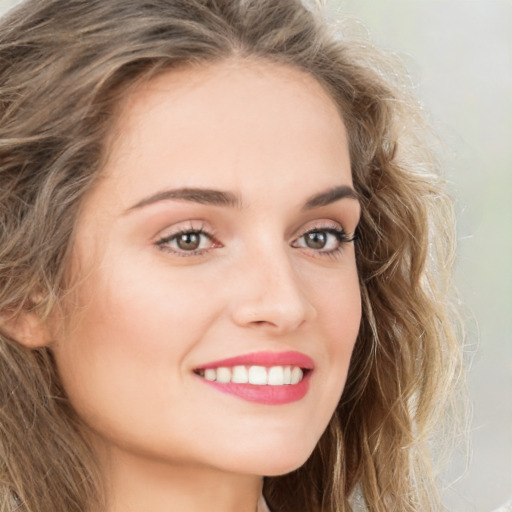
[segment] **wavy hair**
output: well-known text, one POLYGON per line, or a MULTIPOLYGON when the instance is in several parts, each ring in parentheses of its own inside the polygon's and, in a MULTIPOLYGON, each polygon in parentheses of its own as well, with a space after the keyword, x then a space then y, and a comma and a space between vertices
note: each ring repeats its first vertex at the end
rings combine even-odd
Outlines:
MULTIPOLYGON (((257 58, 299 68, 317 79, 338 106, 348 132, 353 179, 362 207, 356 254, 363 304, 362 321, 343 396, 322 438, 306 463, 295 472, 264 480, 264 494, 274 512, 351 512, 356 494, 370 512, 437 510, 441 509, 432 463, 431 434, 449 402, 450 390, 461 374, 460 346, 450 300, 450 274, 455 236, 452 208, 429 145, 418 104, 409 96, 406 80, 397 79, 396 64, 367 43, 347 36, 325 16, 316 3, 293 0, 28 0, 2 19, 0 29, 0 319, 13 318, 22 311, 31 311, 44 319, 61 304, 71 285, 67 280, 75 224, 83 198, 100 176, 119 100, 128 89, 156 74, 178 67, 237 58, 257 58)), ((67 399, 48 348, 27 349, 2 327, 0 335, 0 512, 82 512, 101 502, 102 484, 94 457, 82 433, 80 421, 67 399)))

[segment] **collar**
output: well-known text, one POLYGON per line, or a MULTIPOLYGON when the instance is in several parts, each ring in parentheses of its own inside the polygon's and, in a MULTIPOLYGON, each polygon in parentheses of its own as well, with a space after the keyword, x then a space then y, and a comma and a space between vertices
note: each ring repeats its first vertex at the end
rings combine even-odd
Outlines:
POLYGON ((261 496, 258 502, 257 511, 258 512, 270 512, 270 511, 263 496, 261 496))

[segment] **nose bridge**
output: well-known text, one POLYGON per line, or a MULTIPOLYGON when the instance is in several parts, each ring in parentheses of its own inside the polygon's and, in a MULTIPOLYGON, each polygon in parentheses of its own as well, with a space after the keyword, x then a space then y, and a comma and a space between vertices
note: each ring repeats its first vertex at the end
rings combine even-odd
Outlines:
POLYGON ((233 306, 233 317, 236 323, 240 325, 266 326, 277 332, 282 332, 296 329, 305 321, 314 317, 316 313, 313 306, 310 302, 301 283, 300 275, 294 267, 287 245, 274 240, 259 244, 258 248, 252 250, 244 257, 239 276, 239 282, 235 285, 238 290, 235 296, 235 302, 233 306))

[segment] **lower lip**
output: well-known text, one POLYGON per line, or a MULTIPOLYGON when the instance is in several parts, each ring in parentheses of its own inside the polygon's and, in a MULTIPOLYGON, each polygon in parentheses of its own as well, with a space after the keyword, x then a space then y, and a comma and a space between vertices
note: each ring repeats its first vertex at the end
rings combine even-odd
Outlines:
POLYGON ((201 377, 198 377, 206 384, 224 393, 233 395, 247 401, 268 405, 281 405, 298 401, 308 393, 312 371, 308 371, 304 377, 299 383, 292 385, 284 385, 280 386, 227 383, 221 383, 214 381, 209 381, 201 377))

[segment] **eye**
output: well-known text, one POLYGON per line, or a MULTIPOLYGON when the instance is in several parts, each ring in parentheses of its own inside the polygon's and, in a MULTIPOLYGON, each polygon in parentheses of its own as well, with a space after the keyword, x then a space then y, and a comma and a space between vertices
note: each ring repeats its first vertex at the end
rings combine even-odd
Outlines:
POLYGON ((167 236, 157 241, 156 245, 165 251, 177 253, 183 255, 191 255, 201 253, 206 251, 213 247, 218 246, 213 240, 213 236, 201 229, 185 229, 167 236))
POLYGON ((291 246, 298 248, 304 248, 311 249, 317 252, 328 253, 334 253, 341 249, 342 245, 353 241, 355 237, 349 237, 341 227, 316 227, 307 231, 293 242, 291 246))

